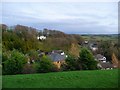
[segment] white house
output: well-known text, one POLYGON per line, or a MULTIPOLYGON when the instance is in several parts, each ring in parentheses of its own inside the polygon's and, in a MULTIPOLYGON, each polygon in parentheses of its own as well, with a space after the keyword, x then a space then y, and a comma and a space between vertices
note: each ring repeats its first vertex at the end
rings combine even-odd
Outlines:
POLYGON ((85 44, 89 44, 88 43, 87 39, 86 41, 84 41, 85 44))
POLYGON ((38 36, 37 39, 44 40, 46 39, 46 36, 38 36))

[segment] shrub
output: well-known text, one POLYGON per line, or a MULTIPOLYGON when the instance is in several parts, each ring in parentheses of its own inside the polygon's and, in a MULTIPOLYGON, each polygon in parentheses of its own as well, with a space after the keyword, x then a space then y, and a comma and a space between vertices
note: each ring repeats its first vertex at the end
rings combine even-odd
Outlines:
POLYGON ((81 66, 79 62, 78 63, 78 59, 73 56, 71 56, 69 55, 66 59, 65 61, 66 62, 61 65, 61 68, 63 71, 66 70, 64 71, 69 70, 80 70, 81 68, 81 66))
POLYGON ((39 63, 38 62, 38 67, 37 71, 40 73, 44 73, 51 72, 55 67, 51 60, 50 61, 50 57, 49 59, 48 57, 44 55, 41 59, 39 63))
POLYGON ((30 50, 28 53, 29 58, 32 63, 32 60, 36 61, 40 61, 39 60, 38 52, 34 50, 30 50))
POLYGON ((97 69, 97 62, 95 61, 93 56, 91 52, 86 48, 82 48, 82 50, 81 51, 78 59, 82 66, 82 69, 85 70, 90 70, 97 69))
POLYGON ((24 65, 22 73, 25 74, 29 74, 36 73, 36 68, 35 64, 25 64, 25 67, 24 65))
POLYGON ((26 62, 24 54, 23 54, 16 50, 13 50, 12 52, 11 50, 11 54, 9 58, 7 58, 9 59, 4 62, 4 67, 3 68, 5 69, 3 69, 6 75, 7 74, 18 74, 22 73, 22 71, 23 67, 26 62))

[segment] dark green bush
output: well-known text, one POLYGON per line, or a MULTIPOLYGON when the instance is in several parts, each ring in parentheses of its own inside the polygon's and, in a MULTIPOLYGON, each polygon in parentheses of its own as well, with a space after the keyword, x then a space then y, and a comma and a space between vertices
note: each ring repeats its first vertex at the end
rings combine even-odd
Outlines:
POLYGON ((81 64, 83 70, 92 70, 97 69, 97 62, 95 61, 93 56, 91 52, 86 48, 82 48, 78 59, 81 64))
POLYGON ((12 50, 14 51, 11 51, 10 57, 8 58, 9 59, 4 62, 4 66, 3 69, 5 74, 18 74, 22 73, 23 67, 26 62, 26 58, 25 58, 24 54, 23 54, 16 50, 12 50))
POLYGON ((39 63, 38 62, 38 67, 37 71, 40 73, 45 73, 53 71, 53 70, 55 67, 53 63, 50 59, 49 57, 48 59, 48 57, 44 55, 41 59, 39 63))

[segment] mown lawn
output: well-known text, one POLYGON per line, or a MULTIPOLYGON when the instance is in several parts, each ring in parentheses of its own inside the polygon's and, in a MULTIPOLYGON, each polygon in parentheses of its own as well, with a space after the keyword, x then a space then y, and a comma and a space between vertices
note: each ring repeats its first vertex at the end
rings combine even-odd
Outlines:
POLYGON ((101 70, 85 71, 77 71, 61 72, 48 73, 42 74, 32 74, 16 75, 7 75, 3 76, 3 80, 2 78, 3 84, 3 88, 114 88, 118 87, 118 71, 117 69, 115 70, 101 70))

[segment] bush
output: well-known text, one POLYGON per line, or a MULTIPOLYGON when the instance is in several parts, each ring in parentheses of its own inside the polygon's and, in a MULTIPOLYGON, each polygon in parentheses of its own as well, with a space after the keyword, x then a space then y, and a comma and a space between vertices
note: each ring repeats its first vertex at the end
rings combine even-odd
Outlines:
POLYGON ((80 70, 81 68, 81 66, 79 62, 78 63, 78 59, 73 56, 71 56, 69 55, 66 59, 65 61, 66 62, 61 65, 61 69, 64 71, 69 70, 80 70))
POLYGON ((34 64, 25 64, 25 67, 24 65, 22 73, 25 74, 29 74, 36 73, 36 65, 34 64))
POLYGON ((50 61, 50 57, 49 59, 48 57, 44 55, 41 59, 39 63, 38 62, 38 67, 37 71, 40 73, 45 73, 53 71, 54 67, 55 67, 51 60, 50 61))
POLYGON ((3 52, 2 55, 2 65, 7 59, 8 61, 8 59, 10 56, 10 52, 3 52))
POLYGON ((86 48, 82 48, 81 53, 80 51, 79 59, 78 59, 82 66, 82 69, 85 70, 92 70, 97 69, 97 62, 95 61, 93 56, 91 52, 86 48))
POLYGON ((18 74, 22 73, 22 71, 23 67, 26 62, 26 60, 24 54, 23 54, 16 50, 11 51, 11 54, 9 58, 7 58, 9 59, 4 62, 4 66, 3 69, 5 74, 18 74))
POLYGON ((34 50, 30 50, 28 53, 28 55, 29 57, 31 63, 33 59, 35 61, 39 61, 39 59, 38 52, 34 50))

